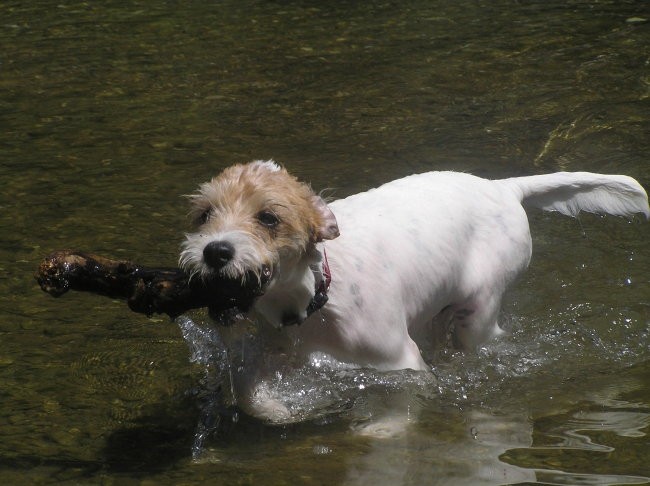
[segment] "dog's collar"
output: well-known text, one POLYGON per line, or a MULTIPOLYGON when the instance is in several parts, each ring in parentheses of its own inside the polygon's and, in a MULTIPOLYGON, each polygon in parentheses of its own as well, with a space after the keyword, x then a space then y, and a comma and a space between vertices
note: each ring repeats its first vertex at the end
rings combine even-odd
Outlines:
POLYGON ((311 265, 311 269, 315 277, 315 292, 306 309, 304 317, 298 315, 293 313, 289 313, 283 316, 281 320, 282 326, 300 325, 308 316, 321 309, 328 301, 328 292, 332 280, 331 273, 325 250, 323 247, 322 255, 322 259, 320 263, 311 265))
POLYGON ((324 306, 328 300, 328 293, 332 278, 325 248, 323 248, 322 255, 322 263, 321 267, 314 270, 316 276, 315 293, 306 309, 307 316, 309 316, 324 306))

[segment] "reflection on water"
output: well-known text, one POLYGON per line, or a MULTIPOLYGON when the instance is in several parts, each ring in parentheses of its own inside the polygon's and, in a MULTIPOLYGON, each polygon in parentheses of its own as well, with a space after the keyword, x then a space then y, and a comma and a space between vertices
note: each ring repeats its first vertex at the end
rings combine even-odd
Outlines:
MULTIPOLYGON (((650 422, 650 411, 646 405, 615 400, 610 400, 608 406, 604 409, 599 406, 597 412, 580 409, 567 416, 543 419, 554 424, 544 432, 543 437, 524 448, 512 447, 500 458, 509 463, 522 465, 543 463, 551 467, 547 469, 537 469, 536 474, 539 481, 550 484, 586 484, 591 485, 624 484, 646 484, 650 479, 642 475, 608 474, 604 468, 601 474, 583 474, 553 469, 553 465, 562 465, 564 456, 571 455, 575 456, 573 468, 585 461, 586 456, 578 451, 586 451, 604 454, 617 455, 616 448, 612 445, 618 442, 615 437, 644 438, 644 444, 650 422)), ((595 471, 602 470, 599 466, 590 465, 591 469, 595 471)), ((642 450, 641 455, 647 458, 647 450, 642 450)))
POLYGON ((175 265, 186 225, 183 195, 230 162, 273 157, 318 189, 331 188, 337 198, 416 171, 451 168, 493 178, 562 169, 630 174, 648 188, 650 78, 647 73, 648 12, 642 1, 457 2, 253 2, 58 2, 40 1, 0 3, 0 125, 0 403, 0 478, 3 484, 184 483, 342 484, 613 484, 649 482, 650 342, 649 224, 586 216, 579 221, 531 212, 534 252, 531 269, 507 296, 502 321, 510 333, 471 356, 447 350, 432 358, 434 377, 406 372, 388 374, 346 369, 321 358, 294 377, 279 377, 274 390, 303 422, 269 428, 237 413, 228 389, 227 357, 201 315, 176 323, 132 315, 121 302, 74 293, 57 300, 41 295, 30 277, 40 258, 54 249, 72 247, 158 265, 175 265))

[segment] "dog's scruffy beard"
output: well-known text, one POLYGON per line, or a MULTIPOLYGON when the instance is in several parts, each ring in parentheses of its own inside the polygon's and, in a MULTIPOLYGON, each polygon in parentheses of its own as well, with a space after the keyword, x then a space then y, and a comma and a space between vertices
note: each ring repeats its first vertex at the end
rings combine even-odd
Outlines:
POLYGON ((272 277, 272 270, 265 265, 259 272, 250 272, 239 278, 220 275, 217 273, 200 276, 202 291, 206 293, 209 301, 208 312, 212 320, 218 324, 225 325, 230 325, 240 316, 250 310, 256 299, 263 295, 272 277))
POLYGON ((226 325, 231 324, 235 317, 250 310, 256 299, 264 294, 274 275, 274 270, 272 266, 267 264, 245 265, 229 264, 221 269, 210 268, 203 261, 201 247, 197 247, 197 238, 193 235, 188 235, 181 254, 180 263, 182 268, 189 274, 192 280, 197 279, 201 281, 201 288, 210 303, 208 307, 209 315, 215 322, 226 325))

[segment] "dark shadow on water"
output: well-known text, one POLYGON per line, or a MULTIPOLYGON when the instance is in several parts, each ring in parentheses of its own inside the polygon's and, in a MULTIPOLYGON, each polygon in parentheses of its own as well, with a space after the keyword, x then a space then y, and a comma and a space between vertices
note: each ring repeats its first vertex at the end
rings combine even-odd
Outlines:
POLYGON ((108 471, 121 473, 128 472, 136 475, 162 471, 168 468, 178 461, 191 456, 192 431, 183 430, 177 427, 160 424, 148 423, 114 432, 108 439, 104 452, 104 457, 108 471))
POLYGON ((127 473, 138 476, 167 470, 179 461, 191 458, 196 425, 200 414, 193 399, 188 398, 174 403, 165 402, 153 407, 144 415, 127 427, 115 430, 108 436, 103 452, 103 461, 108 472, 119 473, 127 473))
MULTIPOLYGON (((128 426, 113 431, 108 437, 102 454, 104 465, 108 473, 128 473, 132 476, 142 476, 167 470, 180 461, 188 461, 199 458, 206 444, 228 443, 235 429, 248 425, 249 420, 245 419, 239 422, 239 413, 230 407, 221 406, 212 394, 202 396, 205 391, 198 389, 182 398, 171 398, 154 406, 128 426)), ((259 428, 262 424, 252 419, 252 428, 259 428)))
MULTIPOLYGON (((126 475, 130 477, 141 478, 177 467, 179 462, 190 462, 192 455, 192 448, 198 423, 203 415, 193 393, 182 397, 165 397, 159 402, 144 408, 141 416, 121 425, 117 424, 105 437, 103 443, 94 455, 89 458, 87 452, 71 450, 50 455, 34 453, 24 453, 8 451, 0 456, 0 477, 7 473, 12 478, 37 474, 44 475, 57 481, 81 481, 94 480, 103 475, 108 474, 126 475)), ((31 484, 27 481, 18 484, 31 484)))

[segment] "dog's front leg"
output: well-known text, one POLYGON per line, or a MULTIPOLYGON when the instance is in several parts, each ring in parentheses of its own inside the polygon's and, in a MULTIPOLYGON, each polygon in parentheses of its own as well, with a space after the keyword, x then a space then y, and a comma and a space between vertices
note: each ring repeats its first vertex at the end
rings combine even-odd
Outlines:
POLYGON ((254 368, 248 368, 249 362, 246 367, 240 367, 232 372, 232 388, 235 404, 246 414, 265 422, 274 423, 281 423, 290 421, 291 413, 287 407, 274 392, 274 381, 280 377, 279 371, 274 377, 270 369, 254 368))
POLYGON ((229 328, 224 328, 221 332, 227 344, 232 398, 232 402, 243 412, 262 421, 272 423, 283 423, 291 420, 291 412, 283 400, 279 387, 283 379, 302 363, 301 358, 289 352, 282 336, 286 338, 283 333, 272 329, 269 336, 262 332, 238 334, 236 330, 229 328))

